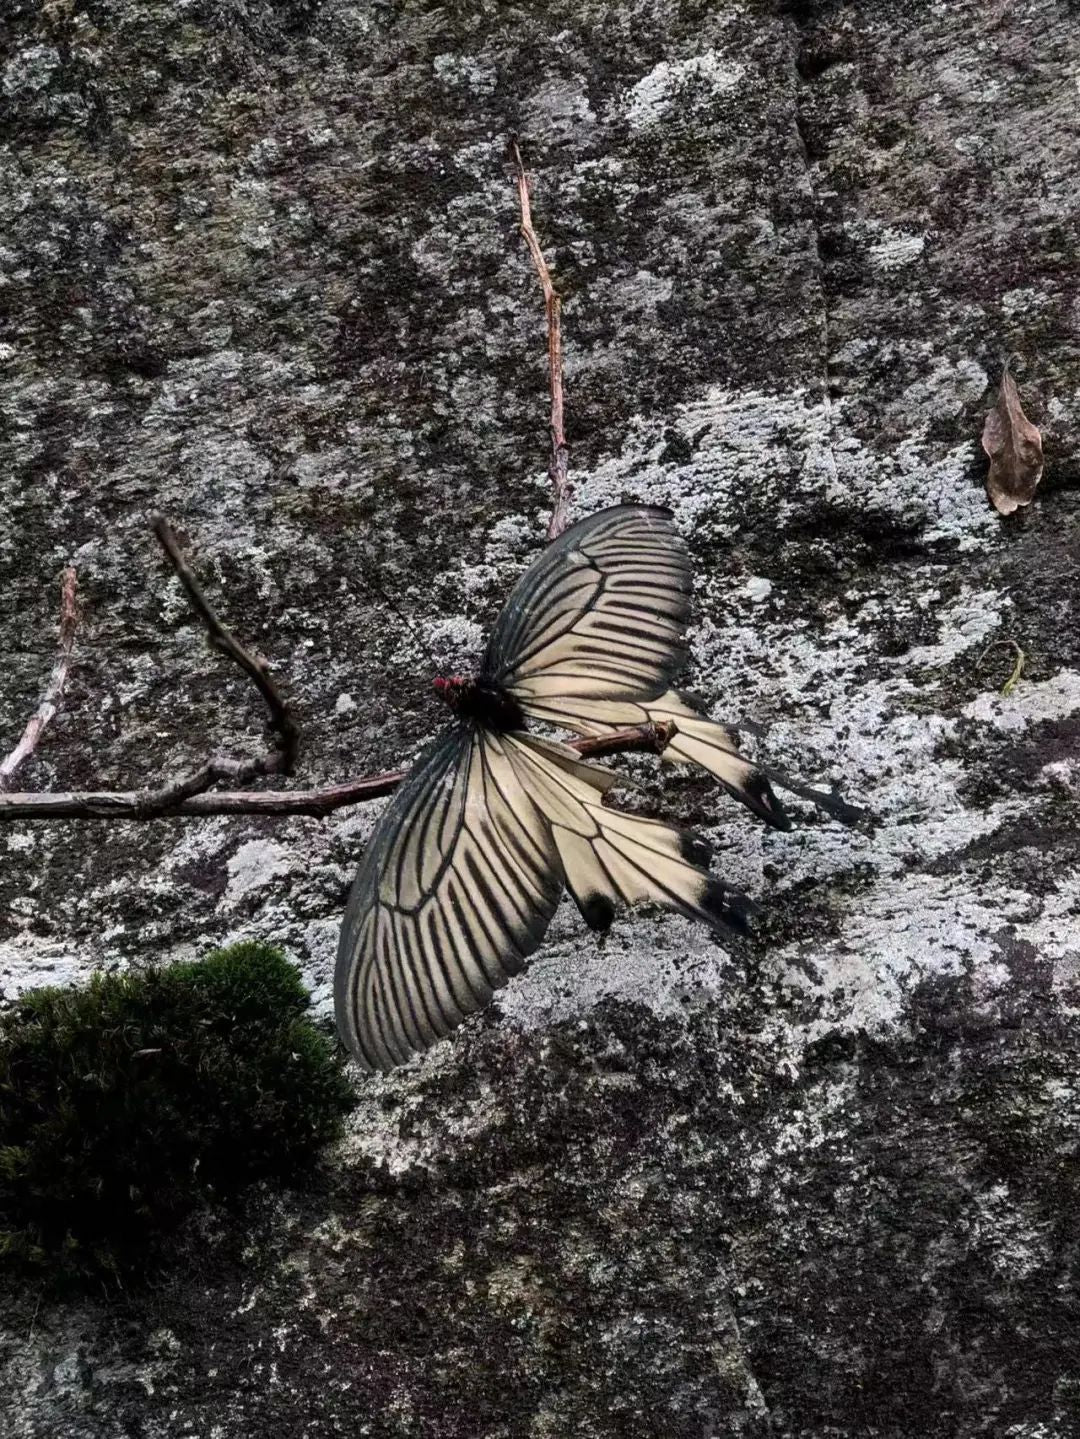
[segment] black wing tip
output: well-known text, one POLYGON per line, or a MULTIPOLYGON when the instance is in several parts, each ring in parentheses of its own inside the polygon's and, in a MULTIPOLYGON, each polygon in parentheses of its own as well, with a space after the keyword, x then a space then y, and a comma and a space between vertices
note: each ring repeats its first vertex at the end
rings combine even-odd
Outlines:
POLYGON ((717 927, 740 934, 746 934, 754 917, 759 913, 759 908, 750 897, 739 891, 730 889, 717 879, 709 877, 699 903, 702 911, 717 927))
POLYGON ((787 832, 793 829, 793 823, 771 786, 765 773, 759 770, 753 770, 742 785, 719 779, 725 790, 758 817, 775 830, 787 832))
POLYGON ((711 718, 708 703, 694 691, 674 687, 673 694, 695 712, 707 718, 711 718))
POLYGON ((770 768, 764 772, 770 780, 789 792, 809 801, 839 822, 849 826, 854 826, 872 819, 871 813, 867 808, 849 804, 835 788, 827 791, 814 789, 770 768))
POLYGON ((593 931, 604 932, 609 931, 615 916, 615 909, 610 899, 601 893, 594 893, 575 900, 587 926, 593 931))
POLYGON ((786 832, 792 829, 792 822, 772 787, 766 774, 760 770, 755 770, 747 776, 744 789, 739 796, 756 814, 772 827, 780 831, 786 832))
MULTIPOLYGON (((871 811, 865 807, 854 805, 845 800, 834 786, 827 791, 815 789, 770 766, 761 768, 760 772, 763 778, 800 797, 809 801, 841 823, 852 826, 873 821, 874 817, 871 811)), ((757 738, 765 738, 769 729, 764 723, 743 718, 739 723, 739 729, 757 738)), ((773 794, 772 801, 779 813, 784 814, 781 807, 773 794)), ((791 827, 789 821, 778 827, 787 829, 791 827)), ((688 703, 692 703, 691 696, 681 695, 688 703)))
POLYGON ((816 797, 815 802, 828 813, 845 825, 854 826, 871 821, 873 817, 871 811, 865 807, 853 805, 844 800, 838 793, 830 792, 816 797))
POLYGON ((681 857, 688 862, 702 868, 707 867, 715 852, 715 847, 698 832, 690 830, 683 830, 678 833, 681 857))

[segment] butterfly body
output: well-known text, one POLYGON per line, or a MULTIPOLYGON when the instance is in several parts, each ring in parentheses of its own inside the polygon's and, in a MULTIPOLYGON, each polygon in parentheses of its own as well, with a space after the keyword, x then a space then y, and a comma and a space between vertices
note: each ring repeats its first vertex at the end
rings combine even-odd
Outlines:
POLYGON ((504 687, 491 677, 481 674, 470 678, 454 677, 437 679, 432 683, 440 697, 459 718, 484 726, 496 732, 506 732, 526 728, 526 716, 520 705, 504 687))
POLYGON ((365 1069, 388 1070, 436 1042, 489 1000, 539 947, 565 889, 591 929, 606 930, 620 907, 648 901, 721 930, 743 927, 751 902, 706 871, 710 848, 699 837, 654 819, 609 807, 604 800, 619 776, 584 761, 575 750, 527 730, 527 719, 594 733, 668 714, 687 726, 695 757, 762 817, 779 826, 783 814, 764 777, 736 751, 729 732, 691 710, 670 688, 683 659, 690 604, 690 559, 666 509, 622 504, 586 517, 553 541, 524 572, 493 627, 478 676, 435 680, 435 687, 456 718, 425 749, 377 822, 358 871, 344 917, 335 976, 335 1004, 340 1036, 365 1069))

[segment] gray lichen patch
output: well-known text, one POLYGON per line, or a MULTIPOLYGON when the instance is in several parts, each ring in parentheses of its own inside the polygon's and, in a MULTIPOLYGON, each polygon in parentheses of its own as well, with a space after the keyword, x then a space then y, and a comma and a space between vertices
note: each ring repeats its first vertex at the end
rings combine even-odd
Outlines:
MULTIPOLYGON (((564 296, 568 421, 578 513, 626 497, 671 505, 695 555, 696 605, 688 682, 775 764, 868 805, 873 825, 842 830, 795 803, 799 828, 767 834, 693 774, 628 759, 643 804, 708 830, 724 874, 763 901, 759 937, 727 949, 681 920, 636 915, 598 945, 565 907, 530 970, 455 1039, 396 1075, 372 1081, 321 1190, 266 1194, 249 1230, 199 1234, 212 1258, 117 1306, 35 1307, 33 1294, 5 1299, 4 1372, 19 1438, 176 1434, 565 1435, 1068 1435, 1076 1431, 1077 976, 1080 972, 1080 515, 1077 500, 1075 25, 1065 2, 919 4, 368 5, 50 6, 15 16, 0 82, 4 426, 0 434, 0 750, 15 738, 51 665, 60 569, 75 562, 86 607, 67 706, 24 780, 35 787, 122 785, 260 739, 263 714, 196 631, 145 527, 149 510, 167 509, 224 616, 268 657, 298 705, 306 784, 405 763, 440 720, 429 668, 464 669, 543 532, 548 444, 542 303, 521 242, 504 143, 521 133, 540 235, 564 296), (1023 353, 1025 408, 1044 433, 1047 474, 1027 513, 1004 522, 986 504, 978 436, 1006 354, 1023 353), (368 579, 372 570, 418 627, 406 632, 368 579), (1007 697, 1017 644, 1026 666, 1007 697)), ((330 818, 5 829, 0 835, 0 982, 5 993, 107 964, 140 966, 258 935, 299 961, 324 1016, 343 897, 377 808, 330 818)))

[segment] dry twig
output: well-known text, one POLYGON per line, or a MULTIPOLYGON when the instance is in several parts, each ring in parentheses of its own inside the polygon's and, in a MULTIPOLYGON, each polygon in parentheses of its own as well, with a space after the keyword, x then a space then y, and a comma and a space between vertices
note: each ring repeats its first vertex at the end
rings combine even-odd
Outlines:
MULTIPOLYGON (((269 711, 268 727, 277 740, 269 752, 238 759, 216 754, 196 770, 167 780, 162 786, 144 791, 38 797, 68 801, 68 806, 48 814, 78 817, 129 814, 132 819, 149 819, 171 814, 198 812, 183 808, 220 782, 242 785, 264 776, 293 773, 301 732, 270 673, 266 660, 246 649, 218 617, 186 561, 172 527, 163 516, 153 520, 153 531, 205 629, 211 645, 236 663, 258 689, 269 711)), ((0 818, 4 817, 6 806, 0 810, 0 818)))
MULTIPOLYGON (((269 728, 277 742, 268 754, 239 759, 215 755, 198 769, 148 790, 56 793, 0 793, 0 820, 93 819, 137 820, 216 815, 320 815, 390 794, 405 777, 404 770, 364 776, 319 789, 290 791, 211 790, 223 781, 238 786, 267 775, 293 773, 301 733, 264 660, 248 651, 219 619, 190 568, 169 523, 160 516, 153 521, 154 532, 215 648, 234 661, 257 687, 269 710, 269 728)), ((553 502, 547 537, 554 540, 566 527, 570 488, 564 424, 560 302, 532 224, 527 178, 516 139, 510 141, 521 210, 521 228, 543 289, 547 318, 551 405, 551 474, 553 502)), ((570 745, 584 756, 597 757, 635 751, 663 752, 675 729, 671 724, 631 727, 605 735, 571 740, 570 745)), ((55 675, 48 694, 56 707, 70 655, 70 637, 65 652, 62 626, 63 674, 55 675)), ((73 603, 75 573, 70 573, 73 603)))
POLYGON ((561 331, 561 301, 553 285, 550 273, 532 223, 527 177, 516 137, 510 137, 510 153, 515 168, 521 215, 521 231, 530 252, 544 295, 548 334, 548 350, 551 411, 550 427, 552 448, 550 471, 553 494, 553 505, 547 533, 549 542, 558 537, 566 527, 571 488, 568 476, 568 448, 564 432, 563 369, 561 331))
POLYGON ((171 526, 165 518, 158 516, 153 521, 153 530, 196 612, 205 625, 211 645, 236 663, 257 687, 269 710, 269 727, 278 737, 279 763, 258 772, 292 774, 299 746, 300 731, 271 675, 266 660, 251 653, 241 645, 217 616, 184 558, 171 526))
POLYGON ((69 567, 64 570, 62 579, 58 655, 49 681, 38 708, 28 722, 22 735, 15 747, 0 764, 0 792, 8 790, 15 772, 34 752, 44 731, 57 712, 67 680, 79 618, 77 595, 77 578, 75 568, 69 567))
MULTIPOLYGON (((147 820, 153 818, 223 815, 306 815, 321 817, 338 809, 388 795, 401 783, 408 771, 395 771, 372 776, 364 776, 316 790, 285 791, 195 792, 182 793, 179 782, 169 791, 0 794, 0 820, 87 819, 147 820)), ((663 752, 674 731, 672 724, 636 726, 605 735, 572 740, 569 745, 584 756, 592 758, 627 752, 663 752)))

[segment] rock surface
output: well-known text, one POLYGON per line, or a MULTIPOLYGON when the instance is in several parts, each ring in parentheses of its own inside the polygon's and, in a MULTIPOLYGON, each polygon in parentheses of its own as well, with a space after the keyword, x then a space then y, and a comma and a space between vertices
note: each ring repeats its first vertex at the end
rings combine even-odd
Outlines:
MULTIPOLYGON (((0 435, 0 750, 13 743, 50 669, 60 568, 76 563, 87 610, 69 702, 21 783, 28 788, 124 787, 258 735, 263 718, 239 679, 206 650, 147 533, 151 509, 171 515, 226 615, 285 678, 306 727, 301 779, 310 784, 403 762, 439 721, 424 645, 448 668, 467 664, 512 580, 540 542, 547 503, 544 330, 503 149, 508 130, 522 133, 540 232, 565 298, 568 422, 579 513, 624 496, 671 504, 690 539, 699 575, 690 682, 725 716, 760 721, 775 761, 869 805, 873 832, 843 830, 809 812, 792 834, 765 833, 698 777, 627 760, 653 806, 712 833, 728 876, 766 903, 762 937, 731 953, 682 921, 635 916, 599 946, 564 908, 533 968, 489 1012, 407 1071, 366 1083, 349 1140, 313 1191, 265 1196, 247 1243, 208 1235, 213 1261, 122 1299, 62 1305, 20 1292, 4 1297, 0 1433, 24 1439, 358 1435, 498 1439, 526 1436, 1065 1436, 1080 1433, 1080 318, 1077 297, 1080 32, 1070 0, 547 4, 104 0, 8 1, 0 62, 0 368, 4 425, 0 435), (1047 473, 1032 509, 1003 522, 987 505, 978 437, 1004 358, 1017 350, 1025 409, 1044 432, 1047 473), (414 620, 411 634, 380 599, 375 579, 414 620), (1007 697, 1017 643, 1027 663, 1007 697)), ((303 966, 324 1013, 343 897, 375 810, 308 820, 7 827, 0 834, 0 981, 6 994, 108 965, 152 963, 248 934, 278 940, 303 966)))

